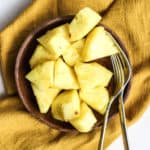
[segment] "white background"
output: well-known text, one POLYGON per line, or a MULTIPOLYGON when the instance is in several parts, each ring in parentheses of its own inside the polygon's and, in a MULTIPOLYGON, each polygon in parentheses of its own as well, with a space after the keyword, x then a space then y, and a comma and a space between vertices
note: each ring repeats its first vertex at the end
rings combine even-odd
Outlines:
MULTIPOLYGON (((128 130, 130 144, 131 150, 150 150, 150 138, 150 108, 148 108, 146 112, 145 112, 143 116, 138 122, 131 126, 128 130)), ((31 3, 31 0, 0 0, 0 31, 10 22, 26 7, 31 3)), ((123 146, 121 137, 118 138, 118 139, 113 142, 107 150, 123 150, 123 146)), ((2 93, 3 89, 1 82, 1 78, 0 80, 0 93, 2 93)))

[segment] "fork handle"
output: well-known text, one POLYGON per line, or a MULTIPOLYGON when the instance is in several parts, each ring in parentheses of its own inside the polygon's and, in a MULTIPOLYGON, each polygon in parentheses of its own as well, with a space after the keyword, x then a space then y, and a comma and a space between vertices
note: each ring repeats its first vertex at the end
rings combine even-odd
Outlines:
POLYGON ((108 104, 106 110, 103 123, 101 130, 100 139, 98 147, 98 150, 103 150, 104 137, 105 135, 107 125, 108 121, 108 119, 111 107, 113 100, 111 100, 108 104))
POLYGON ((0 99, 4 98, 5 96, 6 98, 6 94, 7 95, 5 86, 3 77, 1 67, 1 61, 0 64, 0 99))
POLYGON ((127 132, 126 119, 125 110, 123 102, 123 91, 119 97, 119 102, 118 106, 119 112, 120 122, 122 131, 122 135, 124 147, 125 150, 129 150, 130 149, 129 146, 129 142, 127 132))

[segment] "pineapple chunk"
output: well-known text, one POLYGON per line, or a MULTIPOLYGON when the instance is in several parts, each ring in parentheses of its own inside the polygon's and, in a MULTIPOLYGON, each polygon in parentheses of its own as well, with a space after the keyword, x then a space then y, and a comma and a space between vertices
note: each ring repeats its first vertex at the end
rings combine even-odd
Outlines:
POLYGON ((42 45, 51 53, 54 58, 57 58, 64 53, 68 46, 70 46, 69 37, 68 24, 63 24, 65 25, 62 25, 49 31, 44 35, 41 37, 37 39, 41 45, 42 45))
POLYGON ((53 60, 56 58, 53 58, 51 54, 46 50, 45 49, 45 48, 40 45, 38 45, 35 50, 32 56, 29 61, 30 67, 32 68, 39 64, 49 60, 53 60))
POLYGON ((82 51, 84 45, 85 39, 82 39, 73 43, 72 44, 66 51, 63 55, 63 57, 65 61, 68 65, 73 66, 78 62, 79 62, 83 61, 81 60, 81 56, 79 55, 81 55, 81 51, 82 51))
POLYGON ((54 99, 60 91, 59 89, 53 88, 49 88, 42 90, 38 89, 34 84, 31 84, 33 91, 34 94, 36 98, 39 109, 41 113, 47 113, 54 99))
POLYGON ((93 62, 94 63, 79 63, 75 65, 75 71, 77 75, 78 80, 81 88, 87 88, 91 87, 102 86, 106 87, 108 84, 112 76, 112 72, 107 69, 101 65, 97 63, 93 62))
POLYGON ((86 7, 84 8, 78 12, 74 18, 73 19, 69 26, 69 31, 71 35, 71 41, 75 41, 79 40, 88 34, 94 27, 95 26, 98 24, 101 19, 101 16, 93 10, 90 8, 86 7))
POLYGON ((80 132, 87 132, 91 131, 94 125, 97 121, 97 120, 94 114, 90 108, 89 108, 83 101, 81 105, 80 116, 74 119, 69 121, 72 125, 73 126, 80 132))
POLYGON ((85 45, 82 52, 81 56, 84 62, 92 61, 93 60, 104 57, 109 56, 115 54, 119 52, 117 48, 112 40, 107 34, 107 33, 104 29, 103 27, 96 27, 87 37, 86 42, 85 40, 85 45))
POLYGON ((52 105, 52 114, 55 119, 67 121, 75 118, 79 116, 80 110, 80 100, 78 94, 76 90, 69 90, 71 91, 66 91, 61 93, 61 94, 57 96, 52 105))
POLYGON ((65 63, 60 57, 56 62, 55 65, 54 80, 54 85, 56 88, 63 89, 78 89, 79 87, 79 85, 74 72, 73 69, 66 64, 65 63))
POLYGON ((91 88, 81 89, 79 93, 80 98, 86 103, 101 114, 104 114, 106 110, 107 105, 109 101, 109 94, 107 89, 103 87, 99 86, 100 87, 91 88))
POLYGON ((72 45, 76 50, 77 48, 77 50, 79 54, 80 55, 84 46, 85 42, 85 39, 80 39, 82 40, 79 40, 75 42, 72 43, 72 45))
POLYGON ((53 86, 53 82, 54 78, 53 80, 54 66, 54 61, 49 61, 45 62, 41 64, 40 64, 34 68, 26 75, 26 79, 28 79, 31 83, 35 84, 38 88, 42 90, 45 89, 46 89, 53 86))
POLYGON ((67 50, 63 55, 63 57, 65 61, 68 65, 73 66, 78 62, 80 62, 80 56, 77 50, 78 49, 73 48, 75 47, 70 46, 67 50))

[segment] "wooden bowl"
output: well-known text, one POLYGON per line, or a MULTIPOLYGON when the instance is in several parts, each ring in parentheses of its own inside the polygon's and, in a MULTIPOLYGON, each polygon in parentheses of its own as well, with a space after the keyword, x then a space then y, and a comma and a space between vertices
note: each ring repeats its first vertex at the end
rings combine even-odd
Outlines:
MULTIPOLYGON (((47 21, 40 26, 38 27, 30 33, 23 43, 18 53, 15 66, 15 79, 17 87, 18 93, 23 103, 26 108, 32 115, 33 116, 47 125, 52 128, 54 128, 63 131, 78 131, 68 123, 62 122, 54 119, 51 115, 50 111, 46 114, 42 114, 40 113, 34 96, 29 82, 25 79, 25 75, 30 71, 29 60, 38 43, 36 39, 44 34, 49 30, 55 27, 60 25, 71 21, 73 17, 74 16, 68 16, 64 17, 59 17, 55 19, 47 21)), ((121 41, 115 33, 109 28, 102 24, 99 25, 103 25, 105 29, 112 34, 112 35, 116 40, 120 46, 126 53, 127 55, 127 52, 124 46, 121 41)), ((112 70, 111 62, 110 61, 110 56, 106 58, 97 60, 98 62, 112 70)), ((98 121, 94 128, 100 127, 104 117, 95 112, 96 115, 98 119, 98 121)), ((113 104, 110 116, 111 117, 117 113, 118 109, 117 108, 117 101, 113 104)), ((114 88, 113 81, 113 77, 112 80, 109 86, 109 90, 111 94, 112 93, 114 88)), ((124 101, 127 97, 129 91, 130 85, 131 84, 128 84, 128 85, 125 92, 124 101)))

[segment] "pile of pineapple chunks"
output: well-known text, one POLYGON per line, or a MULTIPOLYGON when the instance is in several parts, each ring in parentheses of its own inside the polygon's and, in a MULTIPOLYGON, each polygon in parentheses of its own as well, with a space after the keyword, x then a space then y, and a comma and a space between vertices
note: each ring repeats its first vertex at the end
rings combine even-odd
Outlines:
POLYGON ((37 39, 39 43, 36 48, 32 56, 29 61, 31 71, 26 75, 26 79, 30 81, 32 88, 33 92, 35 96, 41 113, 46 113, 50 110, 53 117, 58 120, 68 122, 73 126, 80 132, 87 132, 91 131, 97 120, 94 114, 93 109, 103 115, 105 113, 107 105, 109 101, 109 94, 107 88, 112 76, 112 72, 103 66, 95 62, 94 60, 104 57, 112 55, 118 53, 118 49, 117 49, 105 30, 102 26, 95 26, 101 21, 101 16, 90 8, 86 7, 79 11, 73 19, 70 24, 68 23, 59 26, 50 30, 45 34, 37 39))

